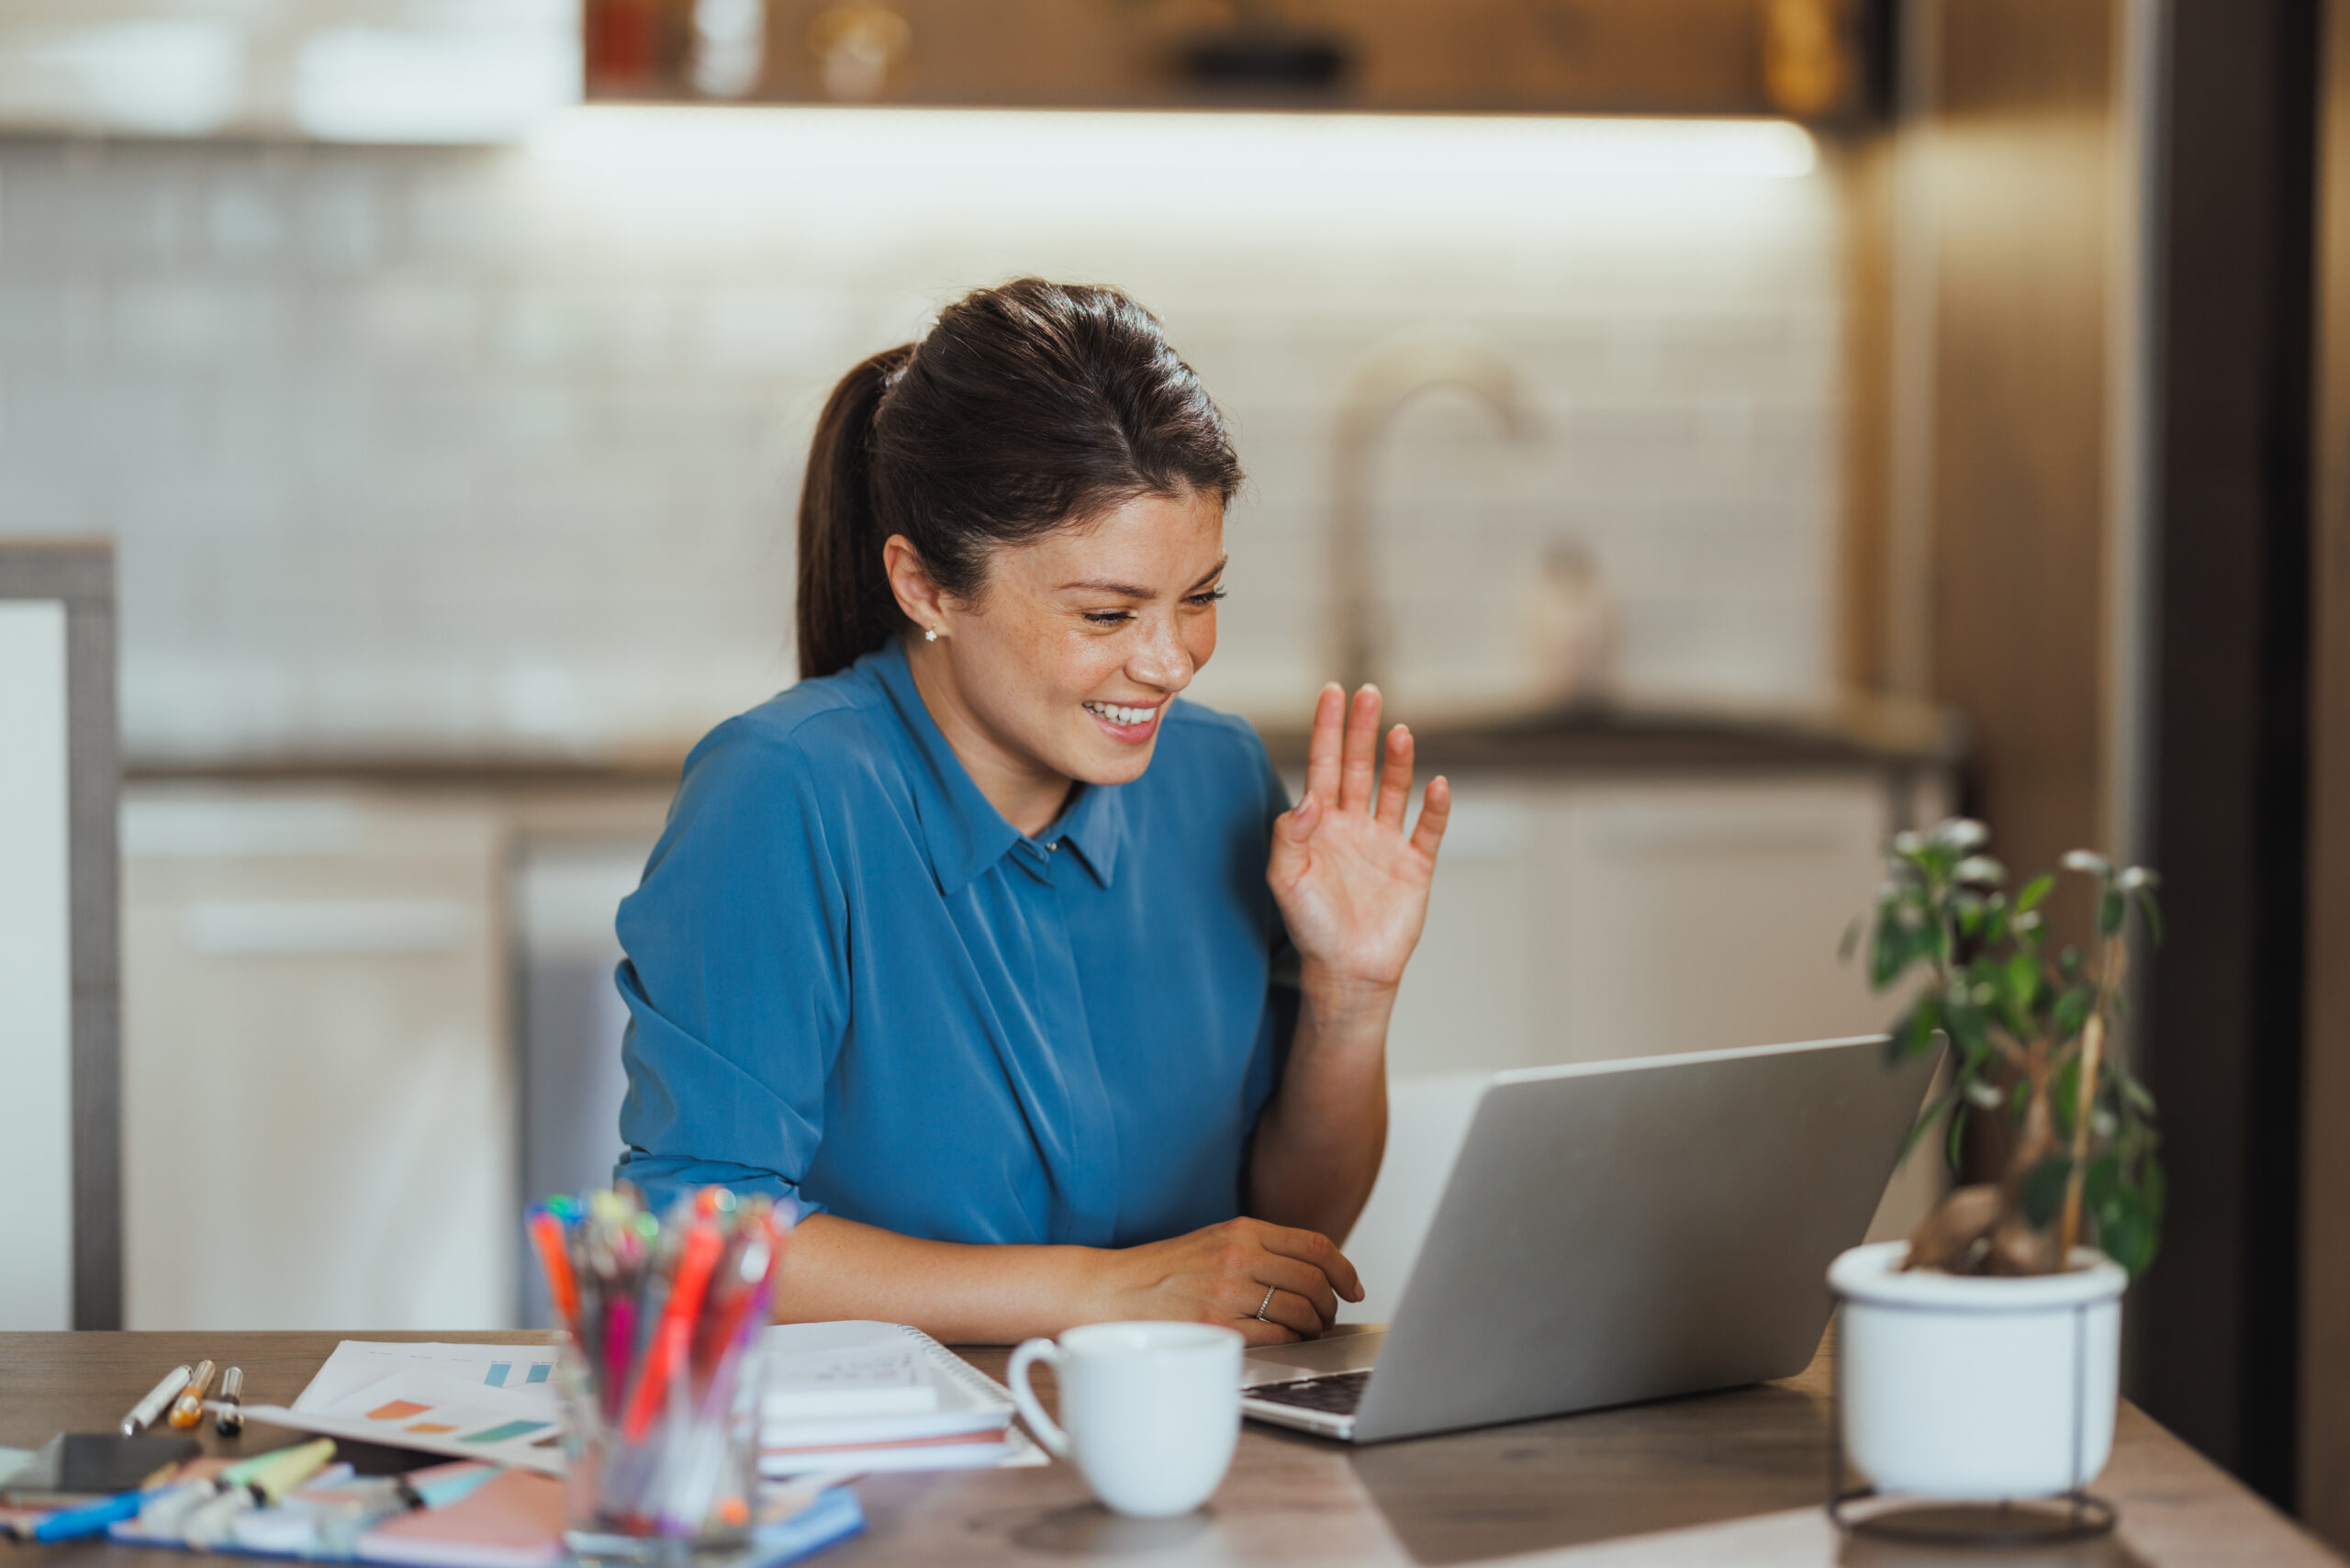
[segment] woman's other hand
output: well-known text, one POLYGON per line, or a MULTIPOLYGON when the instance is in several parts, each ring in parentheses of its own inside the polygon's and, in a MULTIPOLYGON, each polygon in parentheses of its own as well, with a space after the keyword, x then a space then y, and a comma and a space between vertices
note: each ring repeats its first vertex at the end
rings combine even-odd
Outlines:
POLYGON ((1238 1329, 1251 1346, 1286 1343, 1317 1337, 1335 1322, 1339 1298, 1360 1302, 1363 1294, 1355 1269, 1325 1235, 1240 1217, 1175 1238, 1113 1252, 1094 1314, 1100 1320, 1181 1320, 1218 1324, 1238 1329))
POLYGON ((1407 835, 1404 830, 1413 778, 1414 743, 1405 726, 1390 730, 1382 754, 1378 733, 1382 697, 1374 686, 1362 687, 1349 704, 1336 683, 1325 687, 1317 702, 1309 746, 1306 794, 1276 822, 1267 877, 1303 965, 1308 994, 1328 988, 1339 1005, 1361 996, 1393 992, 1423 929, 1432 876, 1449 810, 1449 784, 1440 776, 1427 786, 1416 828, 1407 835))

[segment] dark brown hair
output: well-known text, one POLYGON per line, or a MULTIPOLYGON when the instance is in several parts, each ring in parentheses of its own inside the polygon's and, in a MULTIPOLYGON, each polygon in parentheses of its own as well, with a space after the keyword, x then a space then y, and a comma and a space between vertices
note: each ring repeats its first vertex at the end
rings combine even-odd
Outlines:
POLYGON ((906 623, 883 572, 882 545, 893 533, 906 536, 942 590, 968 601, 983 588, 989 548, 1030 540, 1140 497, 1212 494, 1226 505, 1243 479, 1221 415, 1193 372, 1169 346, 1155 318, 1118 290, 1023 279, 968 294, 947 308, 924 339, 875 354, 845 375, 827 401, 814 436, 799 509, 798 653, 802 678, 828 676, 882 645, 906 623))

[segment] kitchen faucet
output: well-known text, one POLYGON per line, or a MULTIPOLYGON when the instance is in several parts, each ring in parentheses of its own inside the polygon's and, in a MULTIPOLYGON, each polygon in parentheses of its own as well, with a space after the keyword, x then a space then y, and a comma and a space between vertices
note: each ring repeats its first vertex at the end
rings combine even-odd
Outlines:
POLYGON ((1423 391, 1440 386, 1460 386, 1487 402, 1512 440, 1524 439, 1530 431, 1516 370, 1496 350, 1471 341, 1416 336, 1395 341, 1375 351, 1352 377, 1342 395, 1334 436, 1329 546, 1333 596, 1332 638, 1340 681, 1350 693, 1384 669, 1386 629, 1376 614, 1370 504, 1371 476, 1376 448, 1402 407, 1423 391))

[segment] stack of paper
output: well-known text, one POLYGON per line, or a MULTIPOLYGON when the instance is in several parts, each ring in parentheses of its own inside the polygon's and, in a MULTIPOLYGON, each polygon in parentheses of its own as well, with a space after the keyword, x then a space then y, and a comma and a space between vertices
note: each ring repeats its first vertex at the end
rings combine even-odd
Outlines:
POLYGON ((770 1327, 763 1341, 768 1359, 763 1399, 760 1468, 765 1475, 1039 1465, 1048 1461, 1013 1423, 1014 1406, 1009 1392, 916 1328, 879 1322, 850 1321, 770 1327))

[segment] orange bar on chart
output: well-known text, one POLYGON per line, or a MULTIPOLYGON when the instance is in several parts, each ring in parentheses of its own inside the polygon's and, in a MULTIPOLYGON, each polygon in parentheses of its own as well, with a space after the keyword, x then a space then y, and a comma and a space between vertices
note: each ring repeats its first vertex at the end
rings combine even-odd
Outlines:
POLYGON ((405 1400, 394 1400, 367 1412, 368 1418, 375 1420, 400 1420, 423 1414, 431 1409, 431 1406, 405 1400))

